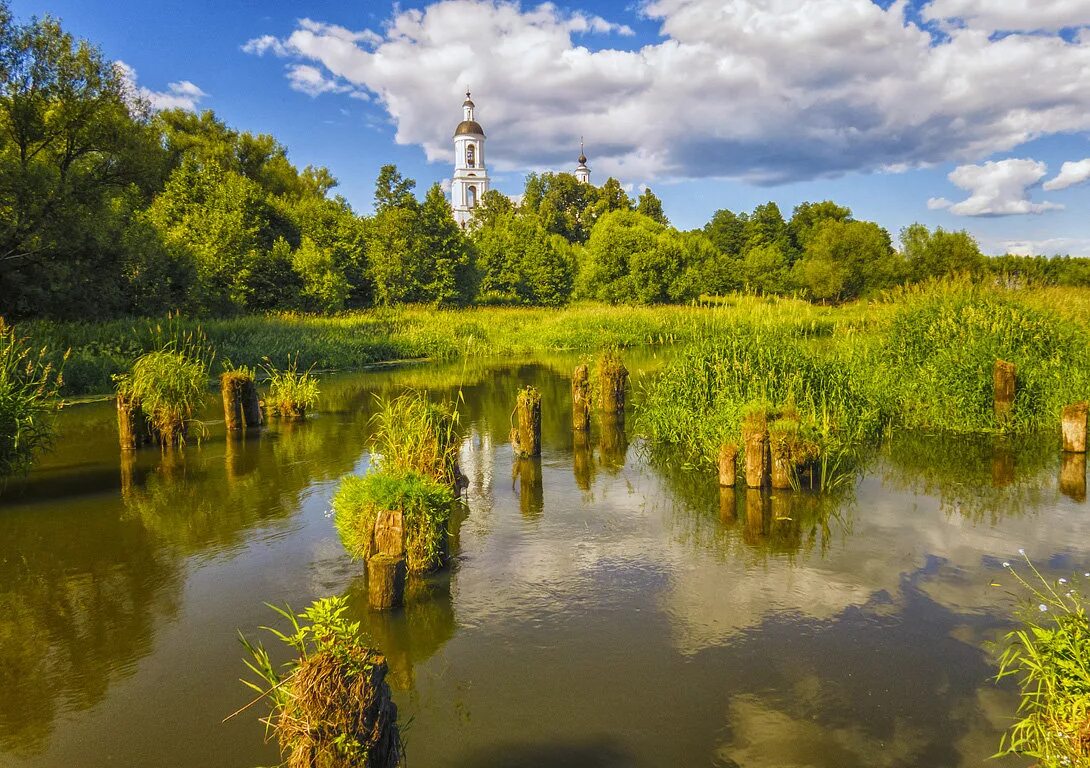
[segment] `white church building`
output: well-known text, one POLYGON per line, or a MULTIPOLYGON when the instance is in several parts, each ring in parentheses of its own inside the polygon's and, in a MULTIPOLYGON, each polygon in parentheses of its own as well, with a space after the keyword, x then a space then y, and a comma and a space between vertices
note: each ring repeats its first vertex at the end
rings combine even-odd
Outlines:
MULTIPOLYGON (((475 105, 468 90, 462 106, 463 118, 456 128, 453 137, 455 153, 454 173, 451 183, 451 203, 455 220, 464 228, 469 223, 484 194, 489 190, 489 181, 484 154, 485 135, 482 126, 475 120, 475 105)), ((580 155, 574 174, 580 182, 590 184, 590 170, 581 143, 580 155)))

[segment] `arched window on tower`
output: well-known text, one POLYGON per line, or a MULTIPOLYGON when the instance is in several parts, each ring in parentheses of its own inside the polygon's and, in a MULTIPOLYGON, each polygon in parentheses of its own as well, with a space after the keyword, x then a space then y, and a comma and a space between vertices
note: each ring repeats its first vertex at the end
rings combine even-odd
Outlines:
POLYGON ((475 186, 467 186, 467 203, 468 207, 473 208, 477 206, 477 191, 475 186))
POLYGON ((472 143, 468 143, 466 149, 466 162, 468 168, 475 168, 475 145, 472 143))

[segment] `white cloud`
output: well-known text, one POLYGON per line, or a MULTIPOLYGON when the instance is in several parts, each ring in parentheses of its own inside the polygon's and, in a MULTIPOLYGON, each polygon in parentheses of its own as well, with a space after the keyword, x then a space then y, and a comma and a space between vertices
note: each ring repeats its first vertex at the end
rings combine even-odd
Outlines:
POLYGON ((374 94, 396 124, 398 143, 421 145, 431 161, 450 161, 450 132, 458 118, 461 91, 470 84, 489 138, 489 156, 498 171, 573 165, 579 135, 585 135, 595 149, 591 159, 597 175, 657 181, 665 178, 734 177, 765 184, 833 176, 849 172, 913 168, 943 162, 973 162, 1040 136, 1090 130, 1090 91, 1082 81, 1090 63, 1090 34, 1070 42, 1055 34, 1016 34, 997 37, 974 25, 952 28, 941 42, 905 15, 908 0, 897 0, 886 9, 871 0, 654 0, 641 5, 642 14, 661 23, 661 39, 636 50, 590 50, 578 41, 585 30, 625 34, 624 25, 564 11, 551 4, 526 7, 501 0, 440 0, 426 7, 395 12, 380 34, 302 20, 286 38, 250 40, 248 51, 278 53, 324 69, 328 76, 374 94))
POLYGON ((277 56, 284 56, 289 54, 284 45, 275 37, 271 35, 265 35, 260 37, 249 40, 242 47, 243 52, 254 54, 260 56, 270 52, 277 56))
POLYGON ((153 91, 137 84, 137 74, 135 68, 120 60, 114 63, 123 79, 130 98, 145 100, 152 110, 180 109, 196 111, 201 100, 209 95, 191 81, 186 80, 169 83, 166 91, 153 91))
POLYGON ((1061 190, 1073 186, 1078 185, 1090 180, 1090 158, 1075 162, 1064 162, 1058 175, 1044 184, 1043 189, 1051 191, 1061 190))
POLYGON ((325 76, 322 70, 310 65, 300 64, 295 64, 288 67, 288 80, 293 89, 314 97, 324 93, 343 93, 353 91, 352 86, 339 83, 325 76))
POLYGON ((1024 239, 1020 240, 1001 240, 987 244, 987 251, 993 253, 1002 253, 1026 256, 1043 256, 1066 255, 1078 257, 1090 257, 1090 238, 1057 237, 1037 240, 1024 239))
POLYGON ((927 202, 927 208, 930 210, 940 210, 947 209, 953 206, 953 202, 943 197, 939 197, 935 198, 930 198, 927 202))
POLYGON ((952 203, 944 198, 933 198, 928 201, 928 208, 933 209, 947 208, 951 213, 961 216, 1002 216, 1043 213, 1050 210, 1062 209, 1064 206, 1049 202, 1034 202, 1029 199, 1029 190, 1047 175, 1047 167, 1045 163, 1029 159, 1008 159, 999 161, 990 161, 980 165, 961 165, 947 176, 953 184, 971 193, 968 198, 960 202, 952 203))
POLYGON ((1090 25, 1090 5, 1084 0, 933 0, 922 9, 922 16, 928 20, 958 23, 988 31, 1056 30, 1090 25))

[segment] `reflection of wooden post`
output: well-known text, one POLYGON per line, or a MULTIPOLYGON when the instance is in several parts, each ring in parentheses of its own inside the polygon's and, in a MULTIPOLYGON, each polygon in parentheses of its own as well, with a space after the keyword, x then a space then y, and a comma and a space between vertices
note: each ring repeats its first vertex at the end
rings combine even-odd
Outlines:
POLYGON ((406 576, 406 563, 404 557, 379 554, 368 558, 367 566, 369 603, 372 609, 383 610, 403 605, 406 576))
POLYGON ((733 525, 737 519, 737 511, 736 507, 737 501, 736 493, 734 487, 721 485, 719 490, 720 494, 720 521, 725 525, 733 525))
POLYGON ((737 461, 738 449, 736 445, 732 444, 723 444, 720 449, 718 462, 719 484, 722 487, 732 487, 736 484, 737 478, 737 461))
POLYGON ((1088 405, 1086 401, 1063 408, 1062 416, 1063 450, 1072 453, 1086 453, 1087 447, 1088 405))
POLYGON ((1015 458, 1009 446, 998 442, 993 449, 992 462, 992 485, 996 488, 1004 488, 1014 483, 1015 469, 1015 458))
POLYGON ((520 510, 523 516, 530 519, 535 519, 543 515, 544 503, 542 469, 540 458, 521 458, 517 461, 515 469, 519 480, 519 498, 520 510))
POLYGON ((600 460, 604 466, 615 469, 623 468, 626 460, 628 443, 625 428, 625 422, 622 415, 602 413, 600 417, 600 460))
POLYGON ((769 440, 766 415, 754 412, 747 416, 743 425, 743 440, 745 452, 745 471, 747 488, 760 488, 767 484, 769 476, 770 455, 769 440))
POLYGON ((587 365, 581 364, 574 369, 572 380, 572 411, 573 429, 579 432, 584 432, 590 429, 591 412, 589 370, 587 365))
POLYGON ((120 468, 121 490, 122 497, 126 499, 132 493, 135 478, 136 456, 134 452, 130 451, 122 451, 120 458, 120 468))
POLYGON ((767 533, 765 523, 764 496, 760 490, 751 488, 745 491, 745 509, 746 517, 743 538, 746 543, 752 545, 757 545, 767 533))
POLYGON ((593 478, 593 459, 588 432, 584 430, 576 430, 573 435, 573 470, 577 486, 584 491, 590 490, 593 478))
POLYGON ((519 391, 516 404, 517 420, 517 431, 515 435, 514 446, 516 455, 522 457, 540 456, 541 446, 541 395, 535 387, 529 386, 519 391))
POLYGON ((1016 393, 1016 365, 1002 360, 995 360, 993 375, 994 391, 994 407, 996 418, 1001 426, 1006 425, 1013 415, 1016 393))
POLYGON ((1087 497, 1087 480, 1086 476, 1087 462, 1086 453, 1066 452, 1062 454, 1059 482, 1060 491, 1069 498, 1080 503, 1085 501, 1087 497))
POLYGON ((600 392, 599 401, 599 407, 603 413, 615 415, 622 419, 624 415, 626 382, 629 376, 629 372, 619 357, 613 353, 608 353, 601 358, 598 367, 600 392))
POLYGON ((118 423, 120 447, 125 451, 134 450, 150 441, 147 422, 139 401, 131 399, 126 395, 118 393, 117 400, 118 423))

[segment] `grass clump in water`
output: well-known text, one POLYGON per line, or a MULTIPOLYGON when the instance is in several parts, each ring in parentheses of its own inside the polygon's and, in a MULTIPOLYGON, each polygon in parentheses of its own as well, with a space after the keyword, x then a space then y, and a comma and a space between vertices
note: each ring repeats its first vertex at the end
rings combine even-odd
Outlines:
POLYGON ((453 404, 437 404, 430 401, 424 392, 409 392, 390 399, 379 399, 381 407, 372 419, 374 429, 371 440, 373 453, 378 454, 381 468, 396 472, 414 472, 453 487, 457 485, 460 475, 457 463, 459 448, 458 427, 458 412, 453 404))
POLYGON ((297 358, 290 360, 288 367, 284 369, 275 369, 266 357, 264 369, 269 383, 266 406, 270 415, 292 420, 301 420, 305 418, 307 411, 313 409, 317 404, 320 392, 318 379, 312 373, 313 367, 304 371, 299 371, 297 358))
POLYGON ((154 438, 163 445, 183 444, 196 411, 201 404, 207 387, 208 367, 206 362, 194 354, 192 349, 184 347, 178 349, 169 343, 164 349, 148 353, 137 359, 130 372, 116 377, 118 395, 139 406, 145 417, 154 438))
POLYGON ((50 362, 47 350, 32 351, 26 340, 17 336, 14 330, 0 318, 0 484, 7 477, 28 471, 36 455, 51 445, 54 434, 53 414, 57 407, 55 400, 63 384, 62 371, 50 362))
POLYGON ((1029 603, 1023 610, 1021 627, 1006 635, 997 681, 1011 676, 1017 679, 1021 695, 1018 718, 1001 740, 999 755, 1018 755, 1035 758, 1041 768, 1068 768, 1090 764, 1090 620, 1087 615, 1087 599, 1064 578, 1052 583, 1045 579, 1027 557, 1031 577, 1025 578, 1008 563, 1004 564, 1029 595, 1029 603))
POLYGON ((386 677, 388 669, 385 657, 366 645, 358 622, 350 622, 344 615, 348 604, 342 596, 317 600, 301 614, 270 606, 289 622, 288 633, 266 628, 298 654, 297 658, 277 667, 261 643, 253 644, 240 632, 241 641, 252 658, 244 662, 259 679, 242 681, 259 695, 255 703, 266 699, 271 711, 261 721, 266 725, 266 738, 276 737, 286 768, 396 768, 404 763, 404 750, 397 721, 397 712, 386 677))
POLYGON ((452 487, 431 477, 411 471, 381 469, 362 476, 346 475, 332 500, 334 522, 346 549, 354 558, 366 560, 376 553, 375 525, 381 512, 389 510, 401 513, 406 563, 410 573, 427 573, 443 565, 446 556, 448 529, 455 503, 455 496, 452 487))

